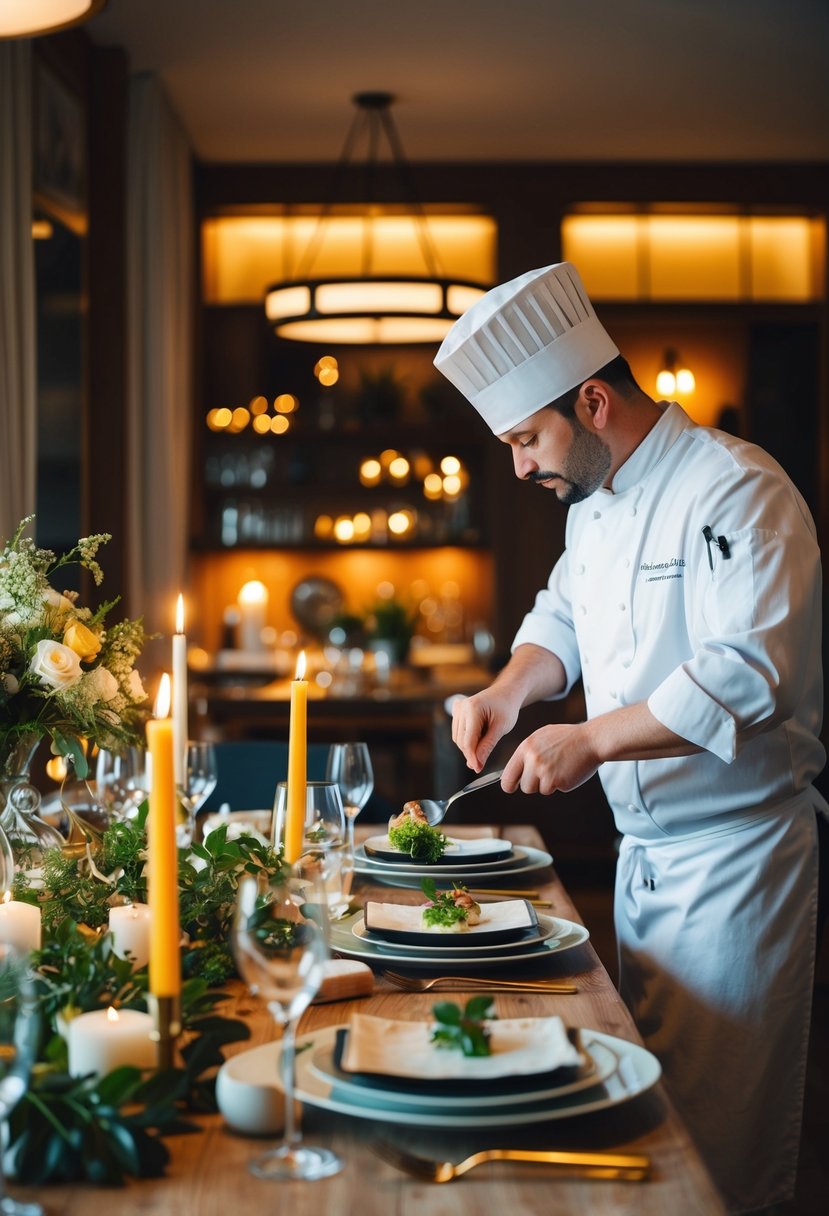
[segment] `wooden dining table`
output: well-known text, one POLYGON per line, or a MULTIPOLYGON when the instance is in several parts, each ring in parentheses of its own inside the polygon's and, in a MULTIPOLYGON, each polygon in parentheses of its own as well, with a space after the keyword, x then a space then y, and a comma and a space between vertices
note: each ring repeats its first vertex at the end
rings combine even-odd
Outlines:
MULTIPOLYGON (((640 1216, 716 1216, 726 1211, 711 1179, 661 1081, 646 1092, 610 1108, 522 1126, 459 1130, 405 1125, 352 1117, 305 1105, 301 1116, 304 1137, 332 1148, 345 1164, 339 1174, 315 1182, 277 1182, 261 1180, 248 1172, 248 1164, 274 1141, 235 1134, 218 1114, 199 1117, 200 1132, 168 1138, 171 1160, 164 1178, 132 1181, 116 1193, 87 1185, 14 1189, 14 1194, 41 1201, 48 1216, 95 1216, 116 1208, 120 1216, 241 1216, 271 1209, 297 1216, 460 1216, 514 1212, 523 1216, 633 1214, 640 1216), (551 1166, 510 1162, 488 1163, 445 1185, 413 1178, 376 1156, 371 1144, 380 1136, 432 1160, 459 1161, 471 1152, 490 1147, 603 1151, 646 1154, 652 1165, 650 1179, 638 1182, 563 1176, 551 1166)), ((597 1030, 638 1044, 641 1040, 629 1014, 590 941, 543 959, 544 978, 573 982, 575 994, 499 993, 493 998, 499 1018, 560 1016, 567 1026, 597 1030)), ((435 994, 399 991, 377 971, 371 995, 310 1006, 299 1024, 299 1042, 310 1040, 324 1028, 346 1023, 355 1011, 396 1019, 430 1020, 435 994)), ((248 1021, 252 1037, 234 1050, 246 1050, 272 1040, 277 1034, 261 1003, 239 987, 226 1013, 248 1021)), ((532 872, 532 884, 550 915, 582 924, 578 911, 552 867, 532 872)), ((355 884, 355 898, 418 902, 418 890, 370 883, 361 876, 355 884)), ((501 835, 522 846, 544 847, 536 828, 517 824, 502 828, 489 825, 478 833, 501 835)), ((462 1003, 468 994, 461 991, 439 997, 462 1003)), ((523 879, 517 891, 531 885, 523 879)))

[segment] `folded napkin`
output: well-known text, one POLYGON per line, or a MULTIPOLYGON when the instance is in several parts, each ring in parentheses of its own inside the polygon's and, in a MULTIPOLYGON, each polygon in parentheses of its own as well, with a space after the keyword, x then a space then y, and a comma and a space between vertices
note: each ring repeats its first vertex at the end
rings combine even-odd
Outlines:
POLYGON ((442 1048, 431 1042, 433 1024, 429 1022, 402 1021, 355 1013, 350 1020, 347 1042, 339 1065, 344 1071, 434 1081, 447 1079, 480 1080, 551 1072, 566 1067, 578 1068, 585 1060, 570 1038, 560 1017, 499 1019, 488 1022, 491 1055, 483 1057, 466 1057, 461 1052, 442 1048))
POLYGON ((323 983, 317 995, 312 1003, 318 1004, 371 995, 374 987, 374 977, 370 967, 358 960, 332 959, 325 963, 323 983))

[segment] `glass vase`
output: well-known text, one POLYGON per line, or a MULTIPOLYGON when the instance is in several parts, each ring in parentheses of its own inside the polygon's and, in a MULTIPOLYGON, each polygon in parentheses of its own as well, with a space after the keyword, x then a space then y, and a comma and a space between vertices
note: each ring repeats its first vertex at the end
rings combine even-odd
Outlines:
POLYGON ((10 845, 16 869, 25 871, 31 880, 37 880, 42 870, 44 854, 48 849, 64 847, 64 838, 57 830, 39 817, 41 795, 30 779, 32 762, 41 738, 38 733, 25 733, 6 740, 0 750, 0 824, 10 845))

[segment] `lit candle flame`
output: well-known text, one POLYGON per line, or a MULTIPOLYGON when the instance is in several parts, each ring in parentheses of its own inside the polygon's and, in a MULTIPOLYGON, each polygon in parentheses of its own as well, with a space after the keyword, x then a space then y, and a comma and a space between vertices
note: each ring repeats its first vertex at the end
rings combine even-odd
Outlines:
POLYGON ((170 712, 171 698, 171 685, 169 673, 164 672, 161 677, 153 712, 154 718, 167 718, 170 712))
POLYGON ((183 594, 178 595, 176 606, 175 630, 177 634, 184 634, 184 607, 183 594))
POLYGON ((304 650, 300 652, 297 661, 295 675, 295 680, 302 680, 305 678, 306 668, 306 654, 304 650))
POLYGON ((119 1023, 119 1016, 117 1011, 114 1007, 110 1006, 107 1010, 107 1021, 110 1023, 119 1023))

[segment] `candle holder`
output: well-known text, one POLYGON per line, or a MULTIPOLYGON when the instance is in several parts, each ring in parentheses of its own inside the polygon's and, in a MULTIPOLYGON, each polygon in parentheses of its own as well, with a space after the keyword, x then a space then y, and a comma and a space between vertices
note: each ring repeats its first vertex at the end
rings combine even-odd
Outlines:
POLYGON ((160 996, 148 994, 147 1001, 149 1011, 153 1019, 153 1030, 150 1036, 157 1045, 157 1070, 161 1071, 174 1067, 174 1054, 175 1042, 182 1029, 181 1020, 181 1005, 179 996, 160 996))

